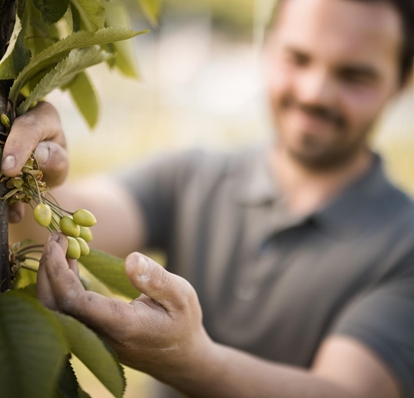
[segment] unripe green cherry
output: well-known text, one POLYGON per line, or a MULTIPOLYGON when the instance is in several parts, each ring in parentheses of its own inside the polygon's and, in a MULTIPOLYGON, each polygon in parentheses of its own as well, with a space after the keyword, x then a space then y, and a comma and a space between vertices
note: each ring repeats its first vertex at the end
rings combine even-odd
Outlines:
POLYGON ((85 227, 81 226, 80 229, 80 238, 81 238, 86 241, 84 242, 88 242, 92 241, 93 237, 92 232, 88 227, 85 227))
POLYGON ((5 114, 1 114, 0 119, 1 123, 6 127, 7 127, 7 128, 11 126, 11 123, 9 117, 5 114))
POLYGON ((63 216, 65 217, 62 217, 59 224, 60 224, 60 228, 63 233, 68 236, 75 238, 79 237, 80 233, 80 226, 77 224, 75 222, 72 218, 68 216, 63 216))
POLYGON ((52 211, 49 205, 43 203, 39 203, 34 209, 34 217, 37 223, 44 227, 48 227, 49 226, 52 219, 52 211))
POLYGON ((82 256, 86 256, 89 255, 90 251, 89 245, 87 244, 85 240, 79 237, 75 239, 78 241, 80 247, 81 253, 82 256))
POLYGON ((79 259, 81 255, 81 250, 80 246, 78 242, 75 238, 69 236, 68 238, 67 236, 68 242, 68 246, 66 254, 66 257, 72 259, 79 259))
POLYGON ((73 215, 73 218, 76 223, 81 226, 87 227, 91 227, 95 225, 97 221, 94 215, 90 212, 84 209, 79 209, 81 210, 77 210, 73 215))

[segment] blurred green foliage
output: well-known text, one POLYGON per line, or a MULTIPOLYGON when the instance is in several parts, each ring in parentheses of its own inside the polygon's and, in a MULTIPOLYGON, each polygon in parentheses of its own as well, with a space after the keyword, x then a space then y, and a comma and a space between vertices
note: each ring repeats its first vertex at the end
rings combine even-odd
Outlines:
MULTIPOLYGON (((173 17, 178 19, 190 18, 195 14, 200 14, 207 13, 211 15, 212 24, 217 28, 222 29, 235 34, 243 34, 251 32, 254 14, 254 10, 257 0, 194 0, 190 1, 186 0, 165 0, 162 2, 161 23, 164 19, 173 17)), ((139 14, 136 10, 136 0, 127 0, 128 5, 134 18, 139 18, 139 14)))

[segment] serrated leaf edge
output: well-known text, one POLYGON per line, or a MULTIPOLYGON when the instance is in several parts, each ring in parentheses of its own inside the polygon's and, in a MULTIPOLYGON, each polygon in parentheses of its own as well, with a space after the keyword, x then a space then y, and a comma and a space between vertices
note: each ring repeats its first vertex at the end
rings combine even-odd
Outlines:
MULTIPOLYGON (((94 45, 93 39, 102 32, 112 31, 121 35, 125 35, 125 38, 114 41, 119 41, 129 39, 148 32, 148 30, 139 31, 135 31, 128 28, 113 28, 111 27, 107 28, 102 28, 95 32, 80 31, 73 33, 65 38, 58 41, 47 48, 32 58, 29 63, 19 74, 10 90, 9 98, 14 104, 21 90, 33 76, 28 79, 27 76, 30 76, 30 71, 43 62, 47 61, 50 58, 64 52, 79 48, 85 48, 94 45), (75 45, 73 44, 65 47, 66 42, 73 43, 71 42, 76 40, 79 36, 80 42, 75 45)), ((105 41, 101 44, 112 42, 103 40, 105 41)))
MULTIPOLYGON (((75 52, 82 49, 77 48, 70 51, 66 57, 56 64, 56 66, 49 71, 38 83, 35 87, 30 93, 26 100, 21 103, 17 110, 17 114, 22 114, 26 112, 30 108, 31 104, 40 99, 38 93, 42 84, 49 78, 54 75, 58 72, 58 68, 68 62, 75 52)), ((102 56, 102 60, 94 64, 95 65, 99 63, 104 62, 109 58, 113 57, 113 55, 101 49, 97 46, 98 51, 102 56)), ((87 47, 85 49, 93 49, 96 47, 87 47)), ((89 65, 89 67, 93 65, 89 65)), ((57 87, 53 88, 56 89, 57 87)), ((47 95, 48 93, 44 94, 47 95)))

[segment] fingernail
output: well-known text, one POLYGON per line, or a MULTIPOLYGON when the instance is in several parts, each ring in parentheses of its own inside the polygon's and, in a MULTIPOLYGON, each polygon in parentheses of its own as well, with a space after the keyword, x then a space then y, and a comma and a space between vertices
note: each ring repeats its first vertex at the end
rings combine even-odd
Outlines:
POLYGON ((14 211, 10 211, 9 214, 9 221, 12 223, 19 223, 21 220, 21 216, 18 212, 14 211))
POLYGON ((143 256, 137 253, 134 253, 130 255, 129 261, 132 261, 135 265, 137 274, 141 277, 145 276, 148 270, 149 266, 147 259, 143 256))
POLYGON ((53 233, 51 235, 50 233, 49 240, 49 241, 53 241, 58 242, 59 238, 59 236, 57 234, 53 233))
POLYGON ((2 165, 2 170, 5 171, 6 171, 14 167, 15 167, 16 163, 16 159, 13 155, 9 155, 3 160, 2 165))
POLYGON ((35 155, 39 163, 40 164, 44 164, 48 161, 50 153, 50 152, 49 148, 47 144, 42 142, 38 144, 38 145, 35 152, 35 155))

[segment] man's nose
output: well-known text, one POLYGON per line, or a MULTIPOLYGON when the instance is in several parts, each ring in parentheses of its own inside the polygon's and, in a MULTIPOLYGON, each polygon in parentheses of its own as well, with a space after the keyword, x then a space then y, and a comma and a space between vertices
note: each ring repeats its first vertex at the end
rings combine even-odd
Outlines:
POLYGON ((336 96, 336 89, 334 80, 327 70, 323 68, 316 68, 316 67, 302 72, 296 81, 295 90, 295 96, 298 101, 304 105, 308 105, 330 107, 334 106, 337 99, 336 96))

